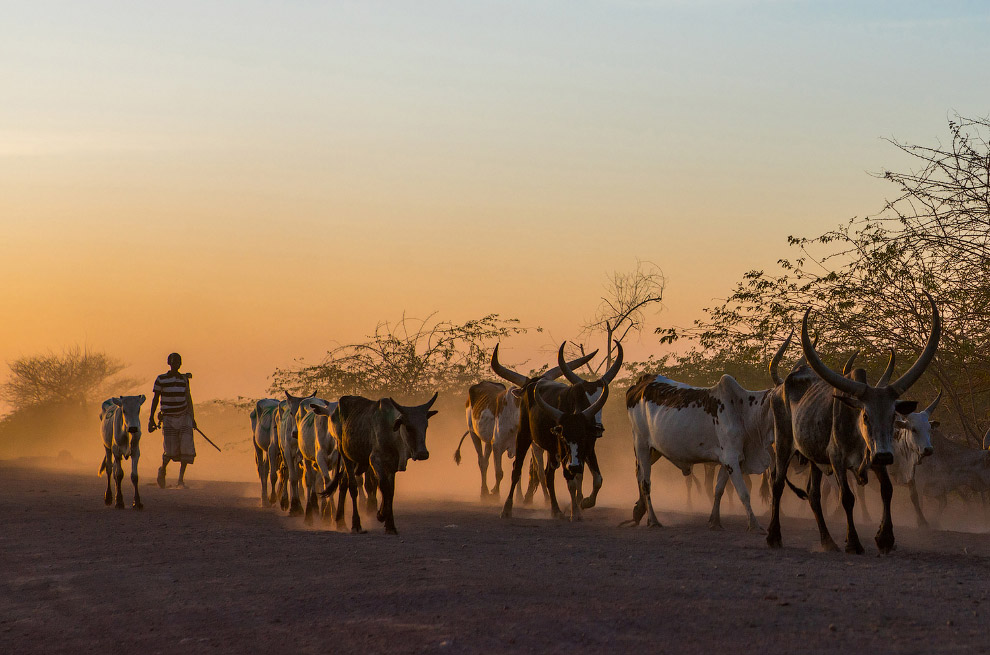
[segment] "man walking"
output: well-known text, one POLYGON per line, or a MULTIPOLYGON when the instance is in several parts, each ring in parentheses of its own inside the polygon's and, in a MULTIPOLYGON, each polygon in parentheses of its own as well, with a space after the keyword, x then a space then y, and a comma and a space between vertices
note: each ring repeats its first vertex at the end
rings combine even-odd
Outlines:
POLYGON ((178 372, 182 362, 179 353, 171 353, 166 360, 171 370, 156 377, 148 427, 150 433, 156 429, 155 414, 160 402, 164 445, 163 463, 158 472, 157 482, 161 488, 165 488, 166 466, 171 461, 180 462, 180 467, 177 487, 184 488, 184 476, 187 465, 193 463, 196 455, 192 432, 196 427, 193 404, 188 381, 192 374, 178 372))

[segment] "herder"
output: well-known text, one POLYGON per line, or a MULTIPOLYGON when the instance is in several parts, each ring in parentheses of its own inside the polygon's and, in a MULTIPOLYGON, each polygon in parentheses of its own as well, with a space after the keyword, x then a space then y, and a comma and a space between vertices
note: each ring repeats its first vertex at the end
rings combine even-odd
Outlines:
POLYGON ((149 420, 149 432, 153 432, 158 426, 155 421, 155 413, 161 401, 161 412, 157 415, 162 424, 164 439, 163 463, 158 472, 157 482, 161 488, 165 488, 166 467, 171 460, 181 463, 177 486, 184 489, 184 476, 187 465, 193 463, 196 455, 192 432, 196 427, 193 404, 190 392, 189 381, 191 374, 178 372, 182 362, 179 353, 171 353, 166 360, 171 370, 156 377, 153 390, 154 393, 149 420))

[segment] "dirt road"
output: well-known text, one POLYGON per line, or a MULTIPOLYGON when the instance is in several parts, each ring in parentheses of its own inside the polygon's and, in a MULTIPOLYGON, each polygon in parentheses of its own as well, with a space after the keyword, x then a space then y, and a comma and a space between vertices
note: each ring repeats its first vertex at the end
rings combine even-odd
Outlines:
POLYGON ((401 484, 395 505, 400 537, 387 537, 372 518, 365 536, 304 527, 302 521, 259 506, 254 484, 193 481, 189 490, 163 489, 141 482, 145 511, 107 509, 101 501, 105 482, 90 474, 42 471, 0 462, 0 653, 277 653, 389 652, 393 653, 606 652, 710 653, 879 652, 914 653, 986 652, 990 547, 987 534, 923 531, 897 526, 898 551, 879 559, 872 543, 873 525, 861 527, 867 556, 818 552, 815 525, 807 519, 784 519, 785 549, 768 551, 761 535, 747 533, 741 516, 725 516, 725 532, 710 532, 703 514, 663 512, 664 529, 617 529, 629 508, 595 508, 579 524, 550 520, 546 508, 517 508, 514 520, 499 520, 496 505, 403 498, 401 484))

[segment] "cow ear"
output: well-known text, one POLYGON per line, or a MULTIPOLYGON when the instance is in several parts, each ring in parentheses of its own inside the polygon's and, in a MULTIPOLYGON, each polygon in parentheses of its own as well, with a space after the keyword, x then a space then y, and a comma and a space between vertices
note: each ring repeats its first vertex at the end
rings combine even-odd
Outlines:
POLYGON ((398 431, 400 428, 402 424, 402 419, 401 417, 397 419, 396 419, 393 426, 393 431, 398 431))
POLYGON ((431 410, 427 412, 427 417, 428 419, 439 413, 437 410, 431 410))
POLYGON ((940 422, 936 420, 937 421, 931 421, 930 423, 930 427, 933 428, 938 428, 940 424, 940 422))
POLYGON ((895 411, 900 414, 907 415, 913 413, 917 410, 918 405, 918 401, 903 401, 899 400, 895 402, 895 411))
POLYGON ((833 395, 834 399, 849 407, 853 409, 862 409, 863 405, 855 398, 847 396, 841 395, 833 395))

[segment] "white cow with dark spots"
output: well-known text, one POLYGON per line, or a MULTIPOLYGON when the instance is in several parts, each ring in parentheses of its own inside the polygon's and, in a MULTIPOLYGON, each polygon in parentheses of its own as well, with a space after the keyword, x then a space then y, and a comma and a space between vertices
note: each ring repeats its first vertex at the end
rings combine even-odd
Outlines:
POLYGON ((116 508, 124 509, 121 488, 123 473, 121 459, 131 459, 131 479, 134 489, 133 509, 143 509, 138 489, 138 466, 140 455, 139 447, 141 431, 140 407, 146 399, 145 395, 113 397, 104 401, 101 407, 102 434, 105 456, 99 473, 107 472, 107 488, 105 496, 106 505, 114 504, 114 495, 111 486, 111 473, 116 485, 116 508))

